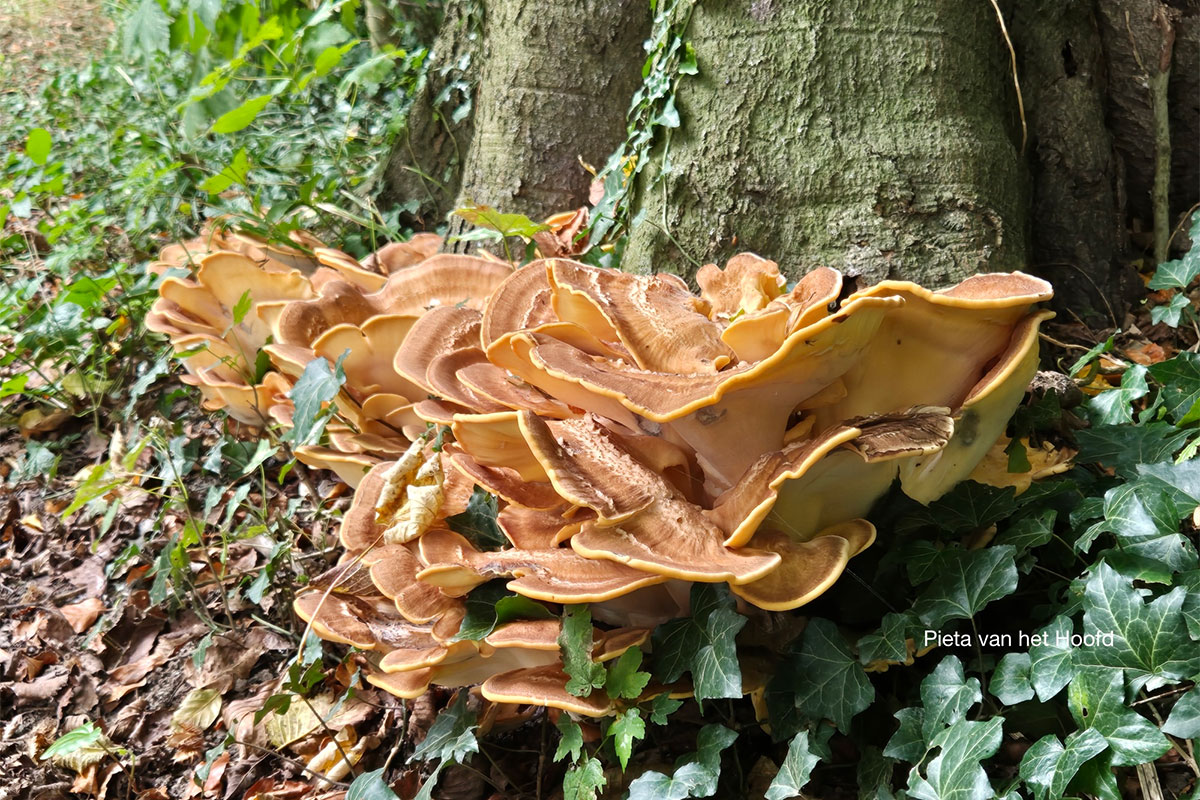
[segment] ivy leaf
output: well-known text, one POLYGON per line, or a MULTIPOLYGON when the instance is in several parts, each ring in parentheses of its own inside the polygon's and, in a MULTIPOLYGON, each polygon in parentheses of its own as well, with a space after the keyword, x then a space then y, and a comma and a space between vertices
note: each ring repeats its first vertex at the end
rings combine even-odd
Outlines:
POLYGON ((645 737, 645 721, 641 718, 640 711, 636 708, 630 708, 618 714, 609 731, 613 737, 615 751, 623 771, 626 767, 631 754, 634 741, 645 737))
POLYGON ((1151 290, 1170 289, 1185 289, 1200 273, 1200 214, 1193 215, 1190 237, 1193 243, 1188 252, 1180 259, 1162 263, 1157 268, 1154 275, 1147 285, 1151 290))
POLYGON ((500 549, 509 543, 498 523, 498 501, 496 497, 477 485, 473 491, 466 508, 462 513, 450 516, 445 520, 450 529, 464 536, 478 549, 487 551, 500 549))
POLYGON ((607 782, 604 776, 603 764, 596 758, 589 757, 580 764, 572 765, 568 770, 563 779, 563 794, 564 800, 594 800, 597 793, 606 786, 607 782))
POLYGON ((654 771, 648 771, 630 783, 628 800, 680 800, 709 797, 716 792, 720 771, 721 752, 730 746, 737 737, 737 732, 716 724, 708 724, 700 731, 697 738, 697 752, 678 759, 673 777, 654 771))
POLYGON ((829 718, 841 732, 848 732, 851 719, 869 705, 874 698, 874 688, 858 660, 854 657, 834 623, 821 618, 813 618, 804 631, 801 648, 794 660, 796 672, 803 679, 795 690, 795 705, 804 716, 813 721, 829 718))
POLYGON ((1035 635, 1037 643, 1030 646, 1030 681, 1040 701, 1045 703, 1058 694, 1070 681, 1076 671, 1073 661, 1073 650, 1070 645, 1070 637, 1074 631, 1071 621, 1067 616, 1059 616, 1049 625, 1038 631, 1035 635))
POLYGON ((634 646, 624 652, 608 669, 608 674, 604 687, 610 698, 637 699, 641 694, 651 677, 650 673, 639 671, 643 657, 641 648, 634 646))
POLYGON ((946 656, 928 677, 922 681, 920 692, 925 716, 921 733, 927 741, 932 741, 943 727, 954 724, 964 719, 969 708, 982 699, 979 680, 975 678, 966 679, 961 662, 954 656, 946 656))
POLYGON ((1150 762, 1162 755, 1171 747, 1168 740, 1151 722, 1125 704, 1124 675, 1122 670, 1088 667, 1079 671, 1068 687, 1068 706, 1073 717, 1081 730, 1094 729, 1103 736, 1113 751, 1112 764, 1116 766, 1128 766, 1150 762))
POLYGON ((1168 718, 1161 729, 1164 733, 1184 739, 1193 739, 1200 738, 1200 687, 1193 687, 1189 692, 1180 698, 1172 709, 1168 718))
POLYGON ((566 690, 575 696, 588 697, 594 689, 604 688, 607 677, 607 673, 603 665, 592 661, 593 633, 590 611, 586 604, 564 606, 562 629, 558 639, 565 671, 569 677, 566 690))
POLYGON ((584 745, 582 727, 567 714, 560 714, 556 724, 561 736, 560 741, 554 755, 553 761, 558 761, 570 754, 572 762, 578 762, 584 745))
POLYGON ((1191 301, 1184 292, 1173 292, 1167 304, 1163 305, 1156 305, 1151 308, 1151 318, 1152 324, 1166 323, 1170 327, 1174 328, 1180 325, 1184 312, 1191 308, 1191 301))
POLYGON ((549 609, 537 602, 508 591, 506 587, 507 579, 495 579, 479 586, 469 593, 465 602, 466 612, 455 639, 477 641, 491 634, 498 626, 517 619, 547 619, 554 616, 549 609))
POLYGON ((1188 432, 1179 430, 1169 423, 1160 421, 1137 426, 1125 425, 1105 425, 1077 431, 1075 435, 1080 448, 1077 458, 1078 463, 1096 463, 1115 469, 1119 475, 1128 479, 1135 476, 1137 464, 1155 463, 1169 458, 1184 446, 1189 436, 1188 432))
POLYGON ((1016 493, 1013 487, 998 488, 971 481, 964 481, 938 500, 910 515, 898 528, 903 531, 927 527, 953 534, 958 534, 986 527, 1000 520, 1010 517, 1017 507, 1016 493))
POLYGON ((1009 525, 994 541, 997 546, 1011 545, 1017 553, 1021 554, 1047 543, 1052 539, 1054 527, 1058 512, 1054 509, 1046 509, 1038 513, 1023 517, 1009 525))
POLYGON ((938 735, 931 746, 941 748, 941 752, 928 765, 925 778, 915 770, 910 774, 909 786, 910 796, 922 800, 992 800, 996 795, 980 762, 983 758, 991 756, 998 750, 1001 742, 1003 720, 999 717, 981 722, 961 720, 938 735))
POLYGON ((399 800, 398 796, 393 792, 383 779, 383 768, 359 775, 350 786, 346 794, 345 800, 399 800))
POLYGON ((1085 762, 1106 749, 1108 745, 1103 736, 1093 728, 1085 731, 1077 731, 1068 736, 1064 747, 1055 735, 1049 734, 1039 740, 1027 751, 1020 764, 1020 774, 1034 794, 1034 800, 1056 800, 1063 797, 1069 783, 1085 762))
POLYGON ((1005 705, 1015 705, 1035 697, 1035 692, 1030 681, 1031 657, 1029 653, 1020 653, 1012 652, 1006 654, 997 665, 989 682, 989 691, 1005 705))
POLYGON ((724 585, 695 583, 691 590, 691 617, 670 621, 654 631, 655 673, 666 683, 674 683, 684 672, 691 671, 696 700, 742 697, 741 671, 737 658, 735 637, 748 620, 736 612, 732 595, 724 585))
POLYGON ((479 752, 477 739, 474 733, 476 726, 476 715, 467 708, 467 691, 459 691, 455 701, 441 712, 431 726, 426 737, 410 756, 407 763, 437 759, 443 762, 462 762, 468 755, 479 752))
POLYGON ((653 724, 658 725, 664 725, 668 724, 670 715, 676 712, 683 704, 683 700, 671 698, 669 694, 664 693, 655 697, 651 705, 650 714, 650 719, 653 724))
POLYGON ((1133 420, 1131 404, 1149 393, 1149 387, 1146 379, 1148 372, 1145 366, 1135 364, 1125 370, 1119 387, 1104 391, 1092 398, 1088 403, 1093 425, 1108 425, 1131 424, 1133 420))
POLYGON ((820 758, 810 751, 808 730, 799 733, 791 740, 786 757, 777 774, 769 786, 765 795, 766 800, 782 800, 801 796, 801 790, 809 781, 812 770, 820 762, 820 758))
POLYGON ((990 602, 1010 594, 1016 590, 1018 577, 1015 561, 1015 549, 1011 546, 1000 545, 976 550, 948 550, 942 574, 922 592, 912 609, 930 629, 937 629, 950 619, 971 618, 990 602))
POLYGON ((874 662, 885 662, 902 663, 908 658, 907 641, 907 631, 915 621, 909 613, 897 613, 891 612, 883 617, 879 631, 861 637, 857 644, 860 664, 868 665, 874 662))
POLYGON ((896 800, 891 788, 892 776, 896 762, 892 759, 885 757, 878 747, 868 746, 863 749, 857 770, 857 780, 860 800, 896 800))
POLYGON ((883 752, 884 756, 902 760, 915 764, 921 761, 927 751, 927 741, 923 733, 925 718, 924 708, 916 707, 909 707, 898 710, 894 715, 901 724, 889 740, 883 752))
POLYGON ((1084 610, 1084 631, 1114 635, 1111 641, 1099 640, 1091 646, 1086 643, 1076 651, 1076 665, 1118 668, 1128 671, 1133 685, 1154 689, 1166 683, 1185 679, 1200 670, 1200 655, 1191 643, 1181 611, 1187 592, 1182 585, 1146 604, 1130 580, 1101 561, 1094 567, 1085 587, 1084 610))

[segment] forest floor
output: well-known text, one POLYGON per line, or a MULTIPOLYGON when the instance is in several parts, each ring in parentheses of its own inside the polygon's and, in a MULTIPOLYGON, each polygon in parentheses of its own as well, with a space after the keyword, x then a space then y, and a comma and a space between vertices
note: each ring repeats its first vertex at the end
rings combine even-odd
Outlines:
POLYGON ((86 65, 92 56, 102 50, 114 27, 112 21, 104 14, 100 0, 0 0, 0 73, 5 77, 0 83, 0 93, 32 94, 44 78, 56 73, 61 65, 86 65))

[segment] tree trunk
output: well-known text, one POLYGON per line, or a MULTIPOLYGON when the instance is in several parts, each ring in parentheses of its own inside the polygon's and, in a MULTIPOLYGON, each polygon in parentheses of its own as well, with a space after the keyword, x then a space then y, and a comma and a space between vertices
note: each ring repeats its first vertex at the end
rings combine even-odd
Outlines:
POLYGON ((630 99, 640 82, 643 42, 648 30, 648 10, 645 0, 588 0, 576 3, 549 3, 538 0, 507 0, 487 4, 482 60, 471 142, 463 167, 460 203, 477 203, 536 218, 585 205, 592 176, 579 163, 601 164, 625 137, 625 117, 630 99))
POLYGON ((1017 5, 1012 33, 1020 45, 1020 71, 1030 137, 1029 148, 1033 178, 1032 270, 1051 281, 1057 288, 1056 304, 1103 325, 1121 326, 1119 312, 1138 283, 1123 257, 1126 224, 1118 203, 1123 172, 1105 121, 1106 79, 1104 54, 1094 7, 1089 3, 1065 3, 1060 0, 1027 0, 1017 5))
POLYGON ((686 36, 695 49, 701 75, 681 84, 677 100, 683 128, 673 136, 668 157, 673 168, 656 189, 647 192, 655 173, 648 174, 640 195, 643 222, 634 229, 624 265, 638 270, 677 271, 748 249, 776 260, 792 275, 822 264, 834 266, 873 280, 900 276, 937 286, 979 271, 1016 269, 1025 266, 1027 215, 1011 72, 998 20, 988 2, 959 3, 940 0, 844 0, 840 2, 757 0, 699 2, 686 36))
POLYGON ((583 3, 545 3, 528 0, 453 0, 432 51, 428 76, 408 116, 406 128, 393 149, 383 176, 383 202, 420 203, 419 224, 435 228, 456 205, 476 203, 537 218, 586 204, 591 176, 580 163, 601 164, 625 137, 625 114, 640 80, 643 41, 649 28, 646 0, 589 0, 583 3))

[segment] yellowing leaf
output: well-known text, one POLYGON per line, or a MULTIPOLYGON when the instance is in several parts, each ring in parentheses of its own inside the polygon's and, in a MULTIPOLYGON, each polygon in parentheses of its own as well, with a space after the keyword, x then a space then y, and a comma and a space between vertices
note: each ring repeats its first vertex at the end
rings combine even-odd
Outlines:
POLYGON ((216 720, 219 715, 222 703, 220 692, 214 689, 193 689, 183 700, 172 716, 171 721, 172 727, 177 729, 186 727, 202 731, 206 729, 216 720))
POLYGON ((297 741, 321 727, 321 720, 316 713, 327 715, 332 707, 332 703, 328 697, 320 696, 309 699, 308 704, 299 696, 295 694, 286 712, 273 714, 267 717, 264 724, 268 738, 274 747, 283 747, 297 741))
POLYGON ((1001 436, 969 476, 969 480, 1000 488, 1012 486, 1018 495, 1027 490, 1033 481, 1056 475, 1071 469, 1075 452, 1068 448, 1056 449, 1046 441, 1039 447, 1032 447, 1026 437, 1018 440, 1024 448, 1031 468, 1024 472, 1010 472, 1008 450, 1011 440, 1006 436, 1001 436))
POLYGON ((438 452, 426 457, 423 451, 425 442, 421 438, 411 445, 405 453, 384 475, 384 484, 376 508, 378 523, 388 526, 383 539, 390 544, 408 542, 420 536, 432 523, 441 507, 444 497, 443 487, 444 479, 438 452))

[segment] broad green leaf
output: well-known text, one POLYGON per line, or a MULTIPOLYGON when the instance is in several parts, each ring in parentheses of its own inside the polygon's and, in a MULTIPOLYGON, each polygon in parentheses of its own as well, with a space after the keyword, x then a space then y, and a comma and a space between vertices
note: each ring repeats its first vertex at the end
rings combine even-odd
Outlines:
POLYGON ((1069 783, 1084 763, 1107 748, 1108 744, 1102 735, 1094 729, 1076 732, 1067 737, 1065 747, 1054 734, 1049 734, 1037 741, 1026 753, 1021 762, 1019 773, 1033 793, 1035 800, 1057 800, 1063 797, 1069 783))
POLYGON ((1068 796, 1073 798, 1085 793, 1089 799, 1094 796, 1098 800, 1123 800, 1124 796, 1119 787, 1112 764, 1112 752, 1107 750, 1083 764, 1068 788, 1068 796))
POLYGON ((597 759, 588 756, 581 764, 572 765, 568 770, 563 779, 563 794, 564 800, 594 800, 598 792, 606 786, 607 782, 602 763, 597 759))
POLYGON ((697 738, 697 751, 677 760, 674 774, 670 776, 650 770, 630 783, 628 800, 680 800, 710 797, 716 792, 720 770, 720 753, 730 746, 737 737, 737 733, 721 725, 709 724, 702 728, 697 738))
POLYGON ((547 619, 553 616, 552 612, 542 604, 508 591, 506 587, 507 579, 495 579, 477 587, 468 594, 465 602, 466 612, 455 639, 477 641, 489 635, 500 625, 519 619, 547 619))
POLYGON ((165 52, 169 49, 170 36, 169 31, 170 21, 159 0, 140 0, 123 24, 123 44, 125 52, 132 53, 137 50, 146 58, 157 52, 165 52))
POLYGON ((885 756, 915 764, 921 761, 928 749, 928 742, 923 733, 925 717, 924 709, 917 707, 902 708, 894 714, 900 725, 889 740, 883 752, 885 756))
POLYGON ((1030 681, 1031 657, 1029 653, 1010 652, 1004 655, 996 667, 988 684, 989 691, 1005 705, 1015 705, 1035 697, 1035 692, 1030 681))
POLYGON ((467 708, 467 691, 461 690, 452 704, 440 712, 425 738, 408 759, 408 763, 438 759, 443 763, 451 761, 462 763, 469 754, 479 752, 478 743, 474 732, 476 728, 476 715, 467 708))
POLYGON ((641 717, 640 711, 636 708, 630 708, 617 714, 616 718, 609 729, 609 733, 613 736, 614 748, 623 771, 626 767, 635 741, 645 737, 645 722, 641 717))
POLYGON ((1038 513, 1023 517, 1005 528, 996 538, 995 545, 1002 546, 1007 545, 1013 547, 1018 555, 1047 543, 1052 539, 1058 512, 1054 509, 1046 509, 1038 513))
POLYGON ((589 696, 593 690, 603 688, 608 675, 603 664, 596 663, 592 660, 593 634, 590 611, 586 604, 580 605, 567 605, 563 606, 562 627, 558 640, 565 672, 570 677, 566 686, 567 691, 576 696, 585 697, 589 696))
POLYGON ((885 757, 878 747, 868 746, 863 749, 857 768, 857 781, 859 789, 858 800, 896 800, 891 787, 892 777, 896 763, 893 759, 885 757))
POLYGON ((248 178, 250 166, 249 158, 245 148, 240 148, 235 154, 231 162, 224 167, 220 172, 210 176, 199 184, 197 188, 210 194, 219 194, 235 184, 245 184, 248 178))
POLYGON ((1183 319, 1184 314, 1191 310, 1191 301, 1185 292, 1177 291, 1172 293, 1166 305, 1156 305, 1151 308, 1151 320, 1153 325, 1164 323, 1168 326, 1174 328, 1179 327, 1183 319))
POLYGON ((958 658, 951 655, 944 658, 929 676, 922 681, 920 691, 924 713, 922 733, 926 741, 932 741, 943 727, 954 724, 965 718, 968 710, 983 698, 978 679, 965 677, 962 665, 958 658))
POLYGON ((1080 730, 1094 729, 1102 734, 1113 750, 1113 766, 1129 766, 1153 761, 1169 749, 1170 744, 1156 726, 1128 706, 1125 700, 1125 682, 1122 670, 1097 667, 1087 667, 1078 671, 1068 688, 1068 707, 1080 730))
POLYGON ((346 380, 341 365, 344 353, 332 370, 326 358, 318 357, 309 362, 300 377, 287 395, 294 402, 293 427, 284 438, 295 444, 309 444, 317 440, 324 427, 324 422, 318 418, 326 404, 332 401, 346 380))
POLYGON ((1190 232, 1192 245, 1188 252, 1180 259, 1163 263, 1158 266, 1154 275, 1147 285, 1151 290, 1170 289, 1185 289, 1200 273, 1200 214, 1193 214, 1190 232))
POLYGON ((18 374, 0 383, 0 399, 10 396, 20 394, 24 389, 30 378, 30 374, 18 374))
POLYGON ((1045 703, 1059 693, 1070 681, 1076 671, 1073 661, 1073 649, 1070 643, 1070 638, 1074 631, 1071 621, 1067 616, 1059 616, 1052 623, 1038 631, 1034 636, 1038 642, 1030 646, 1030 681, 1040 701, 1045 703))
POLYGON ((812 770, 820 762, 820 758, 810 751, 808 730, 799 733, 791 740, 786 757, 777 774, 769 786, 765 795, 766 800, 783 800, 801 796, 801 790, 809 782, 812 770))
POLYGON ((1144 425, 1115 425, 1097 426, 1074 433, 1080 447, 1077 463, 1097 463, 1113 468, 1123 477, 1130 478, 1135 476, 1137 464, 1153 463, 1168 459, 1182 448, 1190 435, 1165 422, 1154 422, 1144 425))
POLYGON ((971 618, 992 601, 1011 594, 1017 588, 1018 574, 1015 563, 1015 549, 1011 546, 998 545, 982 549, 948 551, 941 574, 922 591, 912 609, 929 629, 938 629, 946 622, 954 619, 971 618))
POLYGON ((691 671, 696 700, 740 697, 742 693, 741 673, 737 658, 735 638, 746 622, 746 618, 737 613, 731 594, 724 585, 696 583, 691 588, 691 617, 670 621, 654 630, 655 675, 667 683, 674 683, 684 672, 691 671))
POLYGON ((498 502, 496 497, 480 487, 476 485, 464 512, 446 518, 446 522, 450 529, 464 536, 477 548, 485 551, 496 550, 506 546, 509 542, 497 522, 498 502))
POLYGON ((347 791, 345 800, 399 800, 398 796, 393 792, 383 779, 383 768, 358 775, 347 791))
POLYGON ((655 697, 651 704, 650 715, 651 722, 656 725, 667 725, 669 721, 670 716, 678 710, 683 704, 683 700, 671 698, 669 694, 664 692, 655 697))
POLYGON ((860 637, 857 646, 860 664, 867 665, 877 661, 886 662, 904 662, 908 655, 906 639, 908 629, 914 626, 915 620, 907 613, 889 613, 882 617, 880 631, 860 637))
POLYGON ((55 740, 41 755, 41 760, 48 760, 61 765, 69 766, 81 773, 88 765, 98 762, 114 748, 102 730, 93 721, 88 721, 55 740))
POLYGON ((1075 377, 1079 377, 1080 371, 1100 355, 1110 352, 1113 348, 1115 343, 1115 336, 1121 331, 1117 330, 1105 341, 1097 344, 1084 353, 1067 371, 1068 375, 1075 377))
POLYGON ((639 647, 635 646, 625 651, 609 668, 604 688, 610 698, 637 699, 645 688, 651 677, 651 673, 639 671, 643 658, 643 653, 639 647))
POLYGON ((1132 403, 1149 393, 1149 386, 1146 379, 1148 372, 1145 366, 1135 364, 1125 370, 1119 387, 1104 391, 1089 400, 1088 405, 1093 425, 1104 425, 1129 424, 1133 422, 1132 403))
POLYGON ((1164 733, 1184 739, 1200 739, 1200 688, 1194 687, 1180 698, 1172 709, 1168 718, 1161 728, 1164 733))
POLYGON ((396 67, 396 60, 398 55, 403 56, 402 52, 390 48, 386 48, 349 71, 338 85, 337 91, 338 97, 346 97, 354 87, 361 87, 368 92, 373 92, 392 75, 396 67))
POLYGON ((994 800, 996 795, 980 762, 998 751, 1002 738, 1003 719, 997 717, 981 722, 962 720, 942 732, 932 743, 934 747, 941 747, 941 752, 929 763, 924 778, 914 769, 909 782, 910 796, 922 800, 994 800))
POLYGON ((28 158, 39 166, 46 164, 52 145, 51 134, 44 128, 38 127, 30 131, 25 141, 25 152, 28 158))
POLYGON ((1086 642, 1075 653, 1075 663, 1081 666, 1092 665, 1126 670, 1134 685, 1152 690, 1166 683, 1186 679, 1200 670, 1200 651, 1192 645, 1181 611, 1187 591, 1181 586, 1147 604, 1129 580, 1101 561, 1094 567, 1086 584, 1084 604, 1084 632, 1092 634, 1112 634, 1111 638, 1101 639, 1090 645, 1086 642))
POLYGON ((981 529, 1011 516, 1018 506, 1014 487, 995 487, 965 480, 940 499, 917 511, 904 520, 899 527, 903 530, 926 527, 952 534, 957 534, 981 529))
MULTIPOLYGON (((1149 368, 1150 375, 1162 385, 1162 394, 1168 413, 1175 424, 1181 426, 1200 420, 1200 354, 1184 351, 1169 360, 1154 365, 1149 368)), ((1196 260, 1200 264, 1200 255, 1196 260)))
POLYGON ((278 92, 274 91, 248 99, 237 107, 219 117, 212 125, 211 132, 221 134, 233 133, 242 130, 251 124, 262 110, 268 105, 278 92))
POLYGON ((854 657, 835 624, 822 618, 813 618, 804 631, 800 652, 794 658, 797 671, 803 682, 795 688, 795 705, 804 716, 813 721, 828 719, 841 731, 848 732, 852 718, 870 705, 874 697, 874 688, 858 660, 854 657))
POLYGON ((584 743, 582 730, 579 724, 572 719, 569 714, 560 714, 556 726, 560 733, 560 740, 554 755, 554 761, 560 761, 569 754, 572 762, 577 762, 582 752, 584 743))
POLYGON ((523 215, 501 213, 487 206, 476 205, 455 209, 453 213, 461 217, 470 224, 499 232, 503 237, 516 236, 528 241, 537 233, 549 230, 547 225, 535 222, 523 215))

